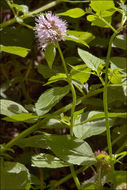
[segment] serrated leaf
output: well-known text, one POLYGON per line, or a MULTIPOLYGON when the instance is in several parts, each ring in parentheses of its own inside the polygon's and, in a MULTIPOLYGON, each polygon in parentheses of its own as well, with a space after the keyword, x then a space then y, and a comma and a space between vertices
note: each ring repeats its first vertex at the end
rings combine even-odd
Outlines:
POLYGON ((45 58, 48 64, 49 68, 53 68, 52 67, 56 54, 56 49, 54 44, 50 44, 46 47, 45 54, 45 58))
POLYGON ((83 83, 84 85, 85 81, 86 83, 89 78, 91 73, 91 69, 89 68, 85 65, 76 65, 78 66, 73 66, 71 70, 71 73, 72 79, 79 80, 81 83, 82 85, 83 83))
POLYGON ((127 50, 127 42, 126 44, 127 40, 127 37, 124 35, 121 34, 119 35, 115 38, 113 42, 112 47, 116 47, 124 50, 127 50))
MULTIPOLYGON (((75 126, 74 124, 73 131, 75 136, 80 139, 85 139, 89 137, 103 133, 103 132, 107 130, 106 129, 105 119, 102 118, 105 118, 105 114, 104 112, 92 111, 91 112, 87 112, 80 115, 78 117, 75 121, 75 126)), ((109 118, 120 117, 126 117, 127 115, 127 113, 108 113, 109 118)), ((112 126, 113 122, 113 120, 109 119, 110 127, 112 126)))
POLYGON ((67 78, 66 74, 62 73, 59 73, 55 76, 50 77, 48 81, 45 85, 47 85, 61 80, 65 80, 65 82, 67 78))
POLYGON ((85 41, 81 39, 76 36, 69 34, 69 32, 67 32, 67 35, 65 37, 66 40, 73 41, 77 43, 82 44, 88 47, 90 46, 85 42, 85 41))
POLYGON ((111 83, 116 84, 121 84, 122 80, 122 75, 119 71, 121 70, 118 68, 115 69, 111 70, 113 69, 109 69, 108 75, 108 79, 109 79, 111 83))
POLYGON ((111 0, 107 3, 107 0, 99 1, 101 0, 91 0, 91 1, 90 5, 95 12, 102 16, 106 16, 104 17, 109 16, 111 16, 116 10, 114 3, 114 2, 115 1, 111 0))
POLYGON ((21 148, 30 147, 34 147, 38 148, 47 149, 48 147, 47 143, 44 137, 42 136, 44 135, 36 135, 29 137, 20 139, 14 144, 18 146, 21 148))
POLYGON ((95 37, 92 33, 88 32, 79 31, 73 30, 67 30, 67 33, 71 35, 75 36, 81 40, 86 41, 84 42, 88 43, 95 39, 95 37))
POLYGON ((72 164, 81 165, 93 164, 94 161, 95 163, 95 159, 92 150, 88 144, 82 140, 80 140, 70 136, 71 135, 48 135, 46 136, 47 142, 49 146, 56 156, 65 161, 72 164))
MULTIPOLYGON (((92 22, 93 27, 94 25, 100 27, 108 28, 110 26, 107 24, 101 19, 97 16, 95 15, 88 15, 87 18, 88 21, 92 22)), ((111 17, 104 17, 105 21, 107 21, 110 25, 111 21, 111 17)))
POLYGON ((120 72, 127 72, 127 58, 125 57, 111 57, 111 69, 114 69, 119 68, 124 70, 120 72))
POLYGON ((82 60, 84 61, 88 68, 92 68, 91 69, 96 71, 100 65, 105 64, 105 62, 101 59, 93 55, 86 51, 79 48, 78 49, 78 53, 82 60))
POLYGON ((73 18, 78 18, 84 15, 85 13, 83 9, 79 8, 72 8, 74 9, 70 9, 64 12, 59 14, 59 15, 72 17, 73 18))
POLYGON ((49 65, 39 64, 37 70, 38 68, 38 71, 43 77, 47 79, 48 78, 57 74, 57 73, 61 73, 64 72, 62 67, 57 65, 53 65, 52 69, 51 69, 47 66, 49 65))
POLYGON ((0 106, 1 110, 0 108, 0 114, 7 116, 9 116, 22 113, 28 113, 28 111, 21 105, 15 102, 14 101, 1 99, 0 102, 0 106))
POLYGON ((36 104, 35 103, 35 108, 38 116, 41 116, 48 112, 50 109, 51 111, 51 108, 57 104, 67 93, 68 95, 69 90, 69 86, 64 86, 66 87, 55 87, 48 90, 41 95, 38 100, 36 104))
POLYGON ((28 170, 23 164, 16 162, 2 162, 4 163, 0 163, 1 167, 1 189, 6 190, 4 189, 9 190, 7 189, 12 190, 22 190, 26 189, 29 190, 30 188, 30 175, 28 170), (29 185, 29 189, 28 187, 29 185))
POLYGON ((40 153, 40 154, 32 156, 32 160, 30 161, 32 161, 32 165, 33 167, 44 168, 60 168, 69 166, 69 164, 52 155, 48 154, 40 153))
POLYGON ((4 52, 16 55, 23 57, 26 57, 30 50, 26 48, 13 46, 6 46, 0 45, 0 50, 4 52))

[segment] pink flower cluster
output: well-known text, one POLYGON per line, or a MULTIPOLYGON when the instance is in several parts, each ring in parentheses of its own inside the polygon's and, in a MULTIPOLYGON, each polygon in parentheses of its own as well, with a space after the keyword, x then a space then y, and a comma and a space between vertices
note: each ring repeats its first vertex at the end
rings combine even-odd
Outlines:
POLYGON ((44 16, 45 15, 41 15, 37 18, 36 19, 35 34, 38 39, 39 43, 39 47, 43 49, 44 51, 48 44, 52 43, 56 43, 57 41, 64 40, 64 36, 66 35, 67 25, 67 23, 61 19, 60 20, 59 16, 55 15, 51 12, 49 12, 44 16))
POLYGON ((99 150, 94 152, 95 157, 96 157, 101 154, 106 155, 104 156, 108 156, 108 155, 105 151, 101 151, 99 150))

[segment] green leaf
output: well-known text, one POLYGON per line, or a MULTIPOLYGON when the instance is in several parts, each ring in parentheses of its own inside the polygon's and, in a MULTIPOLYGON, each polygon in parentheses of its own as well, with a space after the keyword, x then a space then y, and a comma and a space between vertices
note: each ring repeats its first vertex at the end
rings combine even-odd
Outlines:
POLYGON ((60 168, 70 166, 68 165, 70 164, 66 163, 58 158, 49 154, 40 153, 40 154, 32 156, 32 160, 30 161, 32 161, 32 165, 33 167, 44 168, 60 168))
POLYGON ((72 17, 73 18, 77 18, 81 17, 86 13, 80 8, 72 8, 74 9, 70 9, 64 12, 59 14, 59 15, 72 17))
POLYGON ((45 58, 48 64, 49 68, 53 68, 52 67, 56 54, 56 49, 54 44, 49 44, 46 49, 45 52, 45 58))
POLYGON ((95 159, 92 151, 90 147, 87 143, 82 140, 80 140, 70 136, 71 135, 46 135, 47 143, 56 156, 65 161, 72 164, 80 165, 84 165, 93 164, 94 161, 95 163, 95 159))
POLYGON ((35 108, 38 115, 39 116, 41 116, 48 112, 50 109, 51 111, 51 108, 57 104, 67 93, 68 95, 69 90, 69 86, 64 86, 66 87, 55 87, 48 90, 41 95, 38 100, 36 104, 35 103, 35 108))
POLYGON ((48 147, 47 143, 44 137, 42 136, 44 135, 36 135, 29 137, 20 139, 14 144, 18 146, 21 148, 30 147, 34 147, 38 148, 47 149, 48 147))
MULTIPOLYGON (((109 25, 105 23, 102 19, 95 15, 88 15, 87 18, 88 21, 92 22, 93 27, 94 25, 100 27, 108 28, 109 26, 109 25)), ((104 17, 105 21, 107 21, 110 25, 111 23, 111 17, 104 17)))
POLYGON ((76 65, 78 66, 73 66, 71 70, 71 73, 72 79, 78 80, 82 83, 80 84, 84 84, 84 82, 86 82, 89 78, 91 73, 91 69, 89 68, 85 65, 76 65))
POLYGON ((47 79, 48 78, 52 76, 58 74, 56 73, 60 73, 64 72, 62 67, 57 65, 53 65, 52 69, 50 69, 47 65, 41 64, 39 64, 37 70, 38 68, 38 71, 43 77, 47 79))
MULTIPOLYGON (((116 184, 114 185, 119 185, 123 183, 127 183, 126 182, 127 171, 114 171, 114 176, 116 184)), ((110 171, 107 176, 107 180, 105 181, 109 182, 107 183, 112 182, 112 176, 110 171)), ((120 187, 120 189, 121 189, 121 188, 120 187)))
MULTIPOLYGON (((87 112, 80 115, 78 117, 75 121, 75 124, 73 130, 74 134, 77 138, 84 139, 88 138, 89 137, 103 133, 103 132, 107 130, 106 129, 105 120, 104 119, 102 120, 101 118, 105 118, 105 114, 104 112, 92 111, 91 112, 87 112), (97 120, 98 119, 100 120, 97 120)), ((109 118, 120 117, 125 117, 126 119, 127 113, 108 113, 109 117, 109 118)), ((112 126, 113 122, 113 120, 109 119, 110 127, 112 126)))
POLYGON ((16 4, 15 5, 14 3, 10 5, 12 6, 18 10, 18 11, 22 11, 24 14, 28 13, 28 6, 24 5, 20 5, 16 4))
POLYGON ((88 43, 95 39, 95 37, 92 33, 88 32, 78 31, 72 30, 68 30, 67 33, 71 35, 75 36, 81 40, 86 41, 84 42, 88 43))
POLYGON ((61 80, 65 80, 65 82, 67 78, 66 74, 62 73, 59 73, 55 76, 50 77, 48 81, 45 85, 47 85, 61 80))
POLYGON ((124 70, 120 72, 126 72, 127 74, 127 64, 126 66, 127 62, 127 58, 125 57, 111 57, 111 69, 114 69, 119 68, 124 70))
POLYGON ((127 42, 126 44, 127 40, 127 37, 124 35, 121 34, 117 36, 113 42, 112 47, 116 47, 124 50, 127 50, 127 42))
POLYGON ((14 101, 1 99, 0 102, 0 106, 1 110, 0 108, 0 114, 7 116, 16 115, 14 114, 28 113, 28 111, 21 105, 15 102, 14 101))
POLYGON ((11 46, 22 47, 26 48, 31 49, 34 47, 34 41, 35 37, 34 36, 34 32, 31 30, 27 28, 23 27, 20 25, 19 25, 15 27, 14 26, 10 27, 10 26, 4 28, 0 31, 1 43, 2 45, 7 46, 11 46))
POLYGON ((66 57, 65 60, 66 63, 72 65, 78 64, 82 62, 82 60, 78 57, 72 56, 70 57, 66 57))
POLYGON ((99 1, 101 0, 91 0, 90 6, 91 6, 94 11, 98 14, 102 16, 106 16, 104 17, 109 16, 111 16, 116 10, 114 3, 114 2, 115 1, 111 0, 107 3, 107 0, 99 1))
POLYGON ((6 46, 0 45, 0 50, 4 52, 11 53, 9 54, 14 54, 22 57, 26 57, 28 53, 30 50, 26 48, 13 46, 6 46))
POLYGON ((4 117, 3 120, 11 122, 12 120, 12 122, 19 121, 26 121, 32 119, 36 119, 39 117, 37 115, 30 113, 22 113, 20 114, 13 115, 6 117, 4 117))
POLYGON ((4 190, 26 190, 24 189, 29 190, 30 188, 30 175, 28 170, 24 165, 17 162, 4 162, 0 164, 1 166, 1 189, 4 190))
POLYGON ((82 60, 84 61, 88 68, 92 68, 91 69, 96 71, 100 65, 101 66, 102 64, 106 64, 105 63, 102 59, 98 58, 86 51, 79 48, 78 49, 78 53, 82 60))
POLYGON ((122 80, 122 75, 120 73, 120 69, 119 68, 115 69, 111 70, 113 69, 109 69, 108 75, 108 79, 109 79, 111 83, 116 84, 121 84, 122 80))
POLYGON ((85 41, 74 35, 69 34, 69 31, 67 31, 67 35, 65 37, 66 40, 73 41, 77 43, 82 44, 88 47, 89 47, 87 43, 85 41))

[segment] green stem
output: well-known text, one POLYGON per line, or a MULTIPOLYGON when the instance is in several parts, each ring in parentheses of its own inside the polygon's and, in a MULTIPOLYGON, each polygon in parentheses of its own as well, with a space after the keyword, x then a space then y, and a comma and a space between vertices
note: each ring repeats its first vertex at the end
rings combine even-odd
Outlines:
POLYGON ((74 181, 78 190, 80 190, 80 183, 77 176, 73 165, 71 165, 70 168, 74 181))
MULTIPOLYGON (((23 20, 30 17, 37 15, 39 13, 51 8, 55 6, 59 3, 61 2, 56 1, 52 1, 54 2, 49 3, 34 11, 28 13, 28 14, 20 16, 19 18, 23 20)), ((4 22, 1 24, 0 25, 1 28, 3 28, 10 25, 14 24, 16 21, 17 23, 16 18, 13 18, 9 20, 5 22, 4 22)))
POLYGON ((20 134, 10 141, 5 145, 5 148, 10 148, 14 145, 16 145, 14 144, 20 140, 20 139, 25 137, 30 134, 38 128, 39 124, 40 123, 36 123, 36 124, 30 127, 24 131, 20 133, 20 134))
POLYGON ((62 61, 65 72, 67 77, 69 83, 70 78, 68 72, 65 61, 63 54, 59 45, 59 43, 57 43, 57 47, 62 61))
MULTIPOLYGON (((64 68, 67 78, 69 84, 71 89, 73 101, 72 103, 71 114, 71 119, 70 124, 71 122, 70 129, 70 135, 73 136, 73 131, 74 119, 73 114, 75 110, 76 102, 76 93, 74 87, 72 83, 72 81, 69 75, 66 65, 65 60, 63 54, 59 45, 59 43, 57 43, 57 47, 62 61, 64 68)), ((74 181, 78 190, 80 189, 80 183, 74 169, 74 166, 72 165, 71 164, 70 168, 74 181)))
POLYGON ((119 32, 123 26, 124 22, 124 17, 125 15, 124 14, 122 15, 121 24, 117 31, 114 31, 114 32, 110 39, 108 49, 106 61, 105 77, 105 82, 103 96, 104 111, 105 113, 106 127, 107 139, 108 149, 111 160, 112 171, 112 175, 114 178, 114 164, 112 160, 112 149, 111 136, 109 124, 108 113, 108 102, 107 98, 108 94, 107 95, 108 91, 108 70, 110 62, 110 59, 112 47, 113 40, 114 40, 116 36, 119 32))
POLYGON ((23 22, 19 23, 19 24, 24 26, 32 30, 34 29, 34 27, 23 22))
POLYGON ((73 136, 73 131, 74 123, 74 119, 73 115, 75 110, 76 102, 76 94, 75 89, 72 83, 70 83, 71 87, 72 94, 73 100, 71 111, 71 120, 70 131, 70 135, 73 136))
POLYGON ((12 11, 14 15, 15 18, 16 15, 15 11, 11 4, 9 0, 5 0, 8 5, 12 11))
POLYGON ((102 184, 101 179, 102 181, 101 171, 101 167, 99 167, 97 171, 98 175, 98 177, 96 187, 97 190, 102 190, 102 184))
POLYGON ((76 102, 76 93, 74 87, 72 83, 72 81, 68 73, 68 72, 65 61, 63 54, 60 47, 58 43, 57 42, 57 47, 62 61, 64 68, 67 78, 69 84, 71 89, 73 101, 71 111, 71 120, 70 124, 71 122, 70 129, 70 135, 73 136, 73 129, 74 121, 73 114, 75 110, 76 102))
MULTIPOLYGON (((108 82, 108 71, 110 60, 111 51, 112 47, 112 43, 116 35, 116 33, 114 33, 110 39, 109 44, 107 56, 106 61, 105 77, 105 82, 103 96, 104 111, 105 113, 106 127, 107 139, 108 149, 111 160, 112 160, 112 150, 111 137, 109 124, 108 113, 108 105, 107 94, 108 96, 107 91, 108 84, 107 86, 108 82)), ((114 166, 112 162, 112 171, 114 170, 114 166)))

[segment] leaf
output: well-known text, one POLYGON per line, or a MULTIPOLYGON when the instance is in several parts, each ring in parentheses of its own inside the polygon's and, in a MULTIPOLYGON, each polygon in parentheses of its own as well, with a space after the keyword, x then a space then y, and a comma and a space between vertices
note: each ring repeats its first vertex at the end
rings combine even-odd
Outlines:
POLYGON ((37 115, 30 113, 22 113, 20 114, 13 115, 6 117, 5 117, 2 119, 9 122, 13 121, 11 122, 20 121, 26 121, 32 119, 36 119, 39 117, 37 115))
POLYGON ((89 78, 91 73, 91 69, 89 68, 85 65, 76 65, 78 66, 73 66, 71 70, 71 73, 72 79, 79 80, 81 83, 82 85, 83 83, 84 85, 85 81, 86 83, 89 78))
POLYGON ((66 74, 62 73, 59 73, 55 76, 50 77, 48 81, 45 85, 47 85, 61 80, 65 80, 65 82, 67 78, 66 74))
POLYGON ((52 68, 52 65, 54 61, 56 54, 56 49, 54 44, 49 44, 46 49, 45 52, 45 58, 47 62, 50 69, 52 68))
MULTIPOLYGON (((79 115, 78 117, 79 118, 75 120, 75 124, 73 130, 75 136, 80 139, 85 139, 89 137, 103 133, 105 131, 106 131, 105 119, 102 120, 101 118, 105 118, 105 114, 104 112, 92 111, 91 112, 87 112, 79 115), (97 120, 98 119, 100 120, 97 120), (94 121, 95 120, 97 121, 94 121)), ((110 118, 117 117, 125 117, 126 119, 127 113, 108 113, 109 118, 112 117, 110 118)), ((110 127, 112 126, 113 122, 113 120, 109 119, 110 127)))
POLYGON ((40 153, 40 154, 32 156, 32 160, 30 161, 32 161, 32 165, 33 167, 44 168, 60 168, 70 166, 68 165, 70 164, 66 163, 58 158, 52 155, 48 154, 40 153))
POLYGON ((66 63, 72 65, 74 65, 82 62, 82 60, 78 57, 72 56, 70 57, 66 57, 65 60, 66 63))
POLYGON ((122 74, 120 74, 120 69, 119 68, 115 69, 111 70, 113 69, 109 69, 108 75, 108 79, 109 79, 111 83, 116 84, 121 84, 122 80, 122 74))
POLYGON ((75 36, 81 40, 86 41, 84 42, 88 43, 95 39, 95 37, 92 33, 88 32, 78 31, 72 30, 68 30, 67 33, 71 35, 75 36))
POLYGON ((22 57, 26 57, 28 53, 30 50, 26 48, 13 46, 6 46, 0 45, 0 50, 4 52, 11 53, 9 54, 14 54, 22 57))
POLYGON ((91 0, 91 1, 90 5, 95 12, 102 16, 106 16, 104 17, 108 16, 112 16, 112 15, 116 10, 114 3, 114 2, 115 1, 111 0, 107 3, 107 0, 99 1, 101 0, 91 0))
POLYGON ((64 12, 59 14, 59 15, 72 17, 73 18, 77 18, 81 17, 86 13, 82 10, 84 9, 78 8, 72 8, 74 9, 70 9, 64 12))
POLYGON ((47 143, 56 156, 65 161, 72 164, 81 165, 86 165, 95 162, 95 159, 92 151, 90 147, 87 143, 82 140, 80 140, 70 136, 71 135, 46 135, 47 143))
POLYGON ((48 112, 50 109, 51 111, 51 108, 57 104, 67 93, 68 95, 69 90, 69 86, 64 86, 66 87, 55 87, 48 90, 41 95, 38 100, 36 104, 35 103, 35 108, 38 116, 41 116, 48 112))
MULTIPOLYGON (((127 171, 114 171, 114 175, 115 181, 116 184, 114 185, 119 185, 123 183, 127 183, 126 182, 127 171)), ((107 176, 106 182, 107 180, 108 184, 110 182, 112 182, 112 176, 110 171, 107 176)), ((120 187, 120 189, 121 189, 121 188, 120 187)))
POLYGON ((127 72, 127 67, 126 66, 127 62, 127 58, 125 57, 111 57, 111 69, 114 69, 119 68, 124 70, 120 72, 127 72))
POLYGON ((28 113, 28 111, 21 105, 15 102, 14 101, 1 99, 0 101, 0 105, 1 109, 0 110, 0 114, 7 116, 16 115, 14 114, 28 113))
POLYGON ((127 50, 127 42, 126 44, 127 40, 127 37, 125 35, 119 34, 121 35, 116 36, 115 40, 113 42, 112 47, 116 47, 124 50, 127 50))
POLYGON ((27 28, 23 27, 20 25, 15 27, 14 26, 10 27, 10 26, 4 28, 0 31, 1 43, 2 45, 7 46, 11 46, 22 47, 30 49, 32 49, 34 45, 34 41, 35 37, 34 36, 34 32, 31 30, 27 28))
POLYGON ((14 144, 18 146, 21 148, 30 147, 34 147, 38 148, 47 149, 48 147, 47 143, 44 137, 42 136, 44 135, 36 135, 29 137, 20 139, 14 144))
POLYGON ((79 48, 78 49, 78 53, 82 60, 84 61, 88 68, 92 68, 91 69, 96 71, 100 65, 101 66, 102 64, 106 64, 105 63, 102 59, 98 58, 86 51, 79 48))
POLYGON ((1 166, 1 189, 6 190, 25 190, 25 189, 29 190, 30 188, 30 175, 28 170, 23 164, 16 162, 6 162, 8 161, 4 162, 0 164, 1 166))
POLYGON ((38 68, 38 71, 43 77, 47 79, 48 78, 52 76, 58 74, 56 73, 60 73, 64 72, 62 67, 57 65, 53 65, 52 69, 50 69, 47 65, 41 64, 39 64, 37 70, 38 68))
MULTIPOLYGON (((92 22, 93 27, 94 25, 100 27, 108 28, 110 26, 106 24, 102 19, 95 15, 88 15, 87 18, 88 21, 92 22)), ((110 25, 111 21, 111 17, 104 17, 105 21, 107 21, 110 25)))
POLYGON ((16 8, 18 11, 22 11, 24 14, 28 13, 28 6, 24 5, 20 5, 12 3, 11 6, 16 8))
POLYGON ((85 41, 74 35, 69 34, 69 31, 67 31, 67 35, 65 37, 66 40, 73 41, 77 43, 82 44, 88 47, 89 47, 87 43, 85 41))

